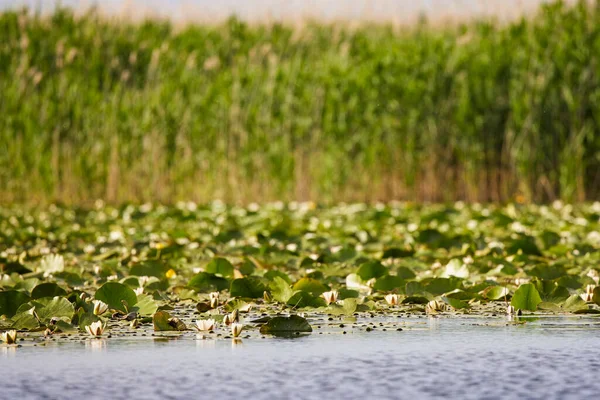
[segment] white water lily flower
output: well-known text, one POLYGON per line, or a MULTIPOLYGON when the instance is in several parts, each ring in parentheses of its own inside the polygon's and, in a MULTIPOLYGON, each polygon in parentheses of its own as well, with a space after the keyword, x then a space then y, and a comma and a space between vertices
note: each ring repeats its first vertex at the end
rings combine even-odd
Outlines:
POLYGON ((143 294, 144 290, 144 288, 143 287, 139 287, 135 289, 134 290, 134 291, 136 295, 140 295, 143 294))
POLYGON ((517 314, 516 313, 516 310, 514 306, 508 304, 506 312, 508 316, 517 314))
POLYGON ((230 314, 226 314, 223 319, 223 323, 227 326, 231 325, 233 321, 232 316, 230 314))
POLYGON ((438 300, 433 300, 426 304, 426 311, 428 314, 433 313, 441 312, 445 310, 447 305, 443 302, 438 300))
POLYGON ((238 337, 242 331, 243 329, 243 324, 239 323, 233 323, 231 326, 231 332, 233 336, 234 337, 238 337))
POLYGON ((93 313, 96 315, 101 315, 105 313, 108 309, 108 304, 107 304, 100 300, 95 300, 93 301, 94 307, 93 313))
POLYGON ((333 290, 331 291, 330 291, 322 293, 322 296, 325 300, 327 304, 327 305, 337 302, 338 295, 338 291, 334 290, 333 290))
POLYGON ((61 255, 55 254, 57 255, 51 254, 42 258, 41 262, 40 269, 43 273, 44 277, 48 277, 54 274, 59 273, 64 271, 64 259, 61 255))
POLYGON ((105 329, 106 325, 101 322, 103 321, 97 321, 87 326, 85 326, 86 331, 92 336, 101 336, 105 329))
POLYGON ((15 330, 11 330, 3 332, 0 335, 1 340, 7 344, 14 344, 16 341, 17 335, 17 331, 15 330))
POLYGON ((399 304, 399 296, 396 294, 389 294, 385 296, 385 300, 389 305, 394 306, 399 304))
POLYGON ((580 295, 583 300, 587 302, 592 302, 593 300, 595 285, 587 285, 586 288, 586 292, 580 295))
POLYGON ((215 320, 213 319, 209 319, 205 320, 196 320, 196 324, 197 328, 201 331, 209 331, 214 330, 215 324, 215 320))

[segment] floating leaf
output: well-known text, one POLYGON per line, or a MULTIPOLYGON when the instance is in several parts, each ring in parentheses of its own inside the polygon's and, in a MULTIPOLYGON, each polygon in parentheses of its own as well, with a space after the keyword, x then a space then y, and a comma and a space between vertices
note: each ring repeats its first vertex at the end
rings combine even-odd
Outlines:
POLYGON ((234 273, 234 268, 232 264, 226 259, 218 257, 216 257, 207 264, 205 268, 205 272, 220 276, 229 278, 233 277, 234 273))
POLYGON ((17 310, 21 305, 30 301, 30 297, 23 292, 12 290, 0 292, 0 316, 4 315, 9 318, 14 316, 17 310))
POLYGON ((193 277, 188 283, 187 286, 194 289, 198 291, 209 290, 214 290, 221 291, 229 288, 230 285, 228 280, 224 278, 219 277, 214 274, 206 272, 200 272, 193 277))
POLYGON ((296 282, 293 287, 293 290, 300 290, 311 293, 312 295, 317 296, 329 290, 329 288, 317 280, 309 278, 303 278, 296 282))
POLYGON ((234 297, 257 298, 262 298, 264 292, 267 288, 261 281, 259 278, 253 277, 248 277, 244 278, 236 279, 231 282, 230 295, 234 297))
POLYGON ((118 310, 124 312, 129 312, 123 302, 125 302, 128 308, 134 306, 137 302, 137 297, 134 291, 129 287, 117 282, 107 282, 97 290, 95 294, 95 298, 108 304, 110 309, 118 310))
POLYGON ((135 305, 132 310, 143 316, 148 316, 152 315, 156 312, 158 308, 157 304, 151 296, 146 294, 137 295, 137 301, 135 305))
POLYGON ((280 334, 285 334, 308 333, 312 332, 312 328, 306 319, 296 315, 294 315, 287 317, 276 317, 272 318, 265 324, 261 326, 260 331, 261 334, 271 334, 275 335, 280 334))
POLYGON ((534 284, 528 283, 520 286, 515 292, 513 296, 511 301, 511 305, 515 307, 515 309, 534 311, 537 309, 537 305, 542 302, 542 300, 534 284))
POLYGON ((48 283, 42 283, 38 285, 32 290, 31 295, 31 299, 37 299, 45 297, 63 296, 68 293, 62 288, 55 283, 46 282, 48 283))
POLYGON ((280 277, 275 277, 273 281, 270 286, 273 299, 281 303, 287 303, 294 293, 293 289, 290 286, 285 280, 280 277))
POLYGON ((388 272, 388 269, 379 262, 377 261, 371 261, 362 264, 359 268, 356 273, 362 280, 366 281, 373 278, 377 278, 382 276, 388 272))

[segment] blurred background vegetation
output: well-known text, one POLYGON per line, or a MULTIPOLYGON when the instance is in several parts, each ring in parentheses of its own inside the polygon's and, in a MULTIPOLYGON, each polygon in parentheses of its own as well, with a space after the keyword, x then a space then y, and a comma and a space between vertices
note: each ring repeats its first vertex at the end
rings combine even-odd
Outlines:
POLYGON ((83 204, 101 197, 111 202, 196 200, 201 202, 219 198, 229 202, 284 200, 312 200, 320 202, 404 199, 418 201, 547 201, 559 198, 569 201, 600 199, 600 4, 583 0, 572 7, 559 2, 541 7, 540 13, 508 23, 474 22, 450 26, 435 26, 422 22, 406 29, 383 24, 307 24, 299 28, 278 24, 249 24, 233 19, 216 26, 200 25, 181 27, 157 20, 139 23, 110 21, 93 11, 76 17, 68 9, 58 9, 48 17, 25 11, 5 11, 0 17, 0 202, 56 202, 83 204))

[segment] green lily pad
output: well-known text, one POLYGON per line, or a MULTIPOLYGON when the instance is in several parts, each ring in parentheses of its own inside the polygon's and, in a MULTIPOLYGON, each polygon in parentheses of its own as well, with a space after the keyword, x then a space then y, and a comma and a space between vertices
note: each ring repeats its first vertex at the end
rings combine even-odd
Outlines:
POLYGON ((205 272, 200 272, 193 277, 188 283, 187 286, 194 289, 198 291, 210 290, 214 290, 221 291, 229 288, 230 285, 228 280, 211 273, 205 272))
POLYGON ((226 259, 218 257, 216 257, 207 264, 205 268, 205 272, 224 277, 229 278, 233 277, 234 273, 234 268, 232 264, 226 259))
POLYGON ((287 303, 292 296, 294 295, 294 291, 291 287, 288 282, 286 282, 283 278, 279 277, 275 277, 273 281, 270 285, 271 293, 273 299, 281 303, 287 303))
POLYGON ((515 292, 511 300, 511 305, 517 309, 533 311, 537 310, 537 305, 542 302, 542 300, 538 291, 534 285, 530 283, 520 286, 515 292))
POLYGON ((137 297, 134 291, 129 287, 117 282, 107 282, 98 289, 95 294, 95 298, 102 301, 107 304, 108 304, 110 309, 118 310, 124 312, 129 312, 128 308, 133 307, 137 302, 137 297), (122 303, 125 302, 126 306, 122 303))
POLYGON ((261 326, 260 331, 261 334, 285 334, 308 333, 312 332, 312 328, 305 318, 296 315, 292 315, 288 317, 276 317, 272 318, 265 324, 261 326))
POLYGON ((0 292, 0 316, 4 315, 9 318, 14 316, 17 310, 21 305, 30 301, 30 297, 23 292, 12 290, 0 292))
POLYGON ((257 298, 262 298, 266 287, 259 278, 253 277, 247 277, 245 278, 235 279, 231 282, 230 291, 230 295, 234 297, 257 298))
POLYGON ((377 261, 371 261, 362 264, 356 272, 357 275, 362 279, 366 281, 373 278, 378 278, 382 276, 388 272, 388 269, 379 262, 377 261))
POLYGON ((48 282, 46 283, 42 283, 38 285, 32 290, 31 295, 31 299, 37 299, 45 297, 63 296, 67 294, 65 290, 56 284, 48 282))
POLYGON ((303 278, 296 282, 293 287, 293 290, 300 290, 311 293, 312 295, 317 296, 329 290, 329 288, 317 280, 309 278, 303 278))

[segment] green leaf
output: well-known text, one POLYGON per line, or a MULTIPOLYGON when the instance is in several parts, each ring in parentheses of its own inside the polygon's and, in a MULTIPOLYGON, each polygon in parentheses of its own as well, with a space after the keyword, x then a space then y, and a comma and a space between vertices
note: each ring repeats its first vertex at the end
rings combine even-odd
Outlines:
POLYGON ((445 296, 443 296, 442 299, 445 303, 449 305, 455 309, 463 309, 470 308, 469 304, 462 300, 445 296))
POLYGON ((42 283, 38 285, 32 290, 31 295, 31 299, 37 299, 46 297, 63 296, 68 293, 62 288, 55 283, 45 282, 47 283, 42 283))
POLYGON ((289 299, 293 296, 294 292, 290 286, 285 280, 280 277, 275 277, 273 281, 270 285, 271 293, 273 299, 281 303, 287 303, 289 299))
POLYGON ((164 311, 157 311, 153 316, 153 325, 155 331, 182 331, 187 329, 184 323, 178 319, 171 316, 168 312, 164 311))
POLYGON ((35 311, 40 321, 44 324, 48 324, 52 318, 66 318, 70 323, 75 311, 73 305, 65 298, 56 296, 52 298, 44 298, 33 301, 29 303, 35 307, 35 311))
POLYGON ((248 277, 244 278, 236 279, 231 282, 230 295, 233 297, 258 298, 262 298, 266 287, 259 278, 253 277, 248 277))
POLYGON ((117 282, 107 282, 99 288, 95 294, 95 298, 104 302, 112 309, 127 312, 129 311, 122 302, 126 302, 128 308, 133 307, 137 302, 137 297, 134 291, 127 286, 117 282))
POLYGON ((141 295, 137 295, 137 302, 131 311, 135 311, 139 314, 143 316, 148 316, 152 315, 156 312, 158 308, 158 304, 156 303, 151 295, 143 294, 139 294, 141 295))
POLYGON ((439 295, 453 291, 453 290, 462 288, 462 279, 457 277, 451 277, 449 278, 433 278, 422 282, 424 290, 435 295, 439 295))
POLYGON ((374 286, 373 284, 373 289, 379 291, 392 291, 400 288, 404 289, 405 283, 404 279, 396 276, 388 275, 384 275, 376 279, 374 286))
POLYGON ((577 310, 586 307, 586 303, 578 294, 574 294, 567 298, 563 304, 563 309, 571 311, 577 310))
POLYGON ((130 275, 137 276, 151 276, 156 277, 162 279, 165 277, 166 272, 171 268, 163 262, 159 260, 147 260, 143 262, 132 266, 129 272, 130 275))
POLYGON ((216 257, 207 264, 205 268, 205 272, 229 278, 233 277, 234 273, 234 268, 232 264, 226 259, 218 257, 216 257))
POLYGON ((190 279, 187 286, 196 290, 196 291, 213 290, 221 291, 229 288, 230 285, 228 280, 224 278, 216 276, 215 274, 204 272, 200 272, 190 279))
POLYGON ((12 328, 19 330, 31 330, 39 327, 39 323, 37 319, 34 315, 35 307, 31 305, 31 307, 24 311, 22 311, 14 315, 12 319, 12 328))
POLYGON ((305 307, 322 307, 326 306, 326 302, 323 298, 318 296, 314 296, 310 293, 302 290, 294 291, 294 292, 290 299, 287 301, 287 305, 300 308, 305 307))
POLYGON ((509 295, 510 292, 509 289, 503 286, 491 286, 484 290, 483 295, 489 300, 497 300, 502 299, 509 295))
POLYGON ((4 315, 9 318, 13 317, 18 309, 21 305, 30 301, 30 297, 23 292, 12 290, 0 292, 0 316, 4 315))
POLYGON ((377 261, 371 261, 362 264, 359 268, 356 273, 362 280, 366 281, 373 278, 377 278, 387 273, 388 269, 379 262, 377 261))
POLYGON ((298 333, 308 333, 312 332, 312 328, 306 319, 296 315, 294 315, 287 317, 275 317, 271 319, 265 324, 261 326, 260 331, 261 334, 271 334, 275 335, 280 334, 286 334, 290 335, 298 333))
POLYGON ((293 287, 293 290, 300 290, 311 293, 312 295, 317 296, 329 290, 329 288, 317 280, 309 278, 303 278, 296 282, 293 287))
POLYGON ((515 292, 513 296, 511 301, 511 305, 517 309, 533 311, 537 310, 537 305, 542 302, 542 300, 534 284, 528 283, 520 286, 515 292))

